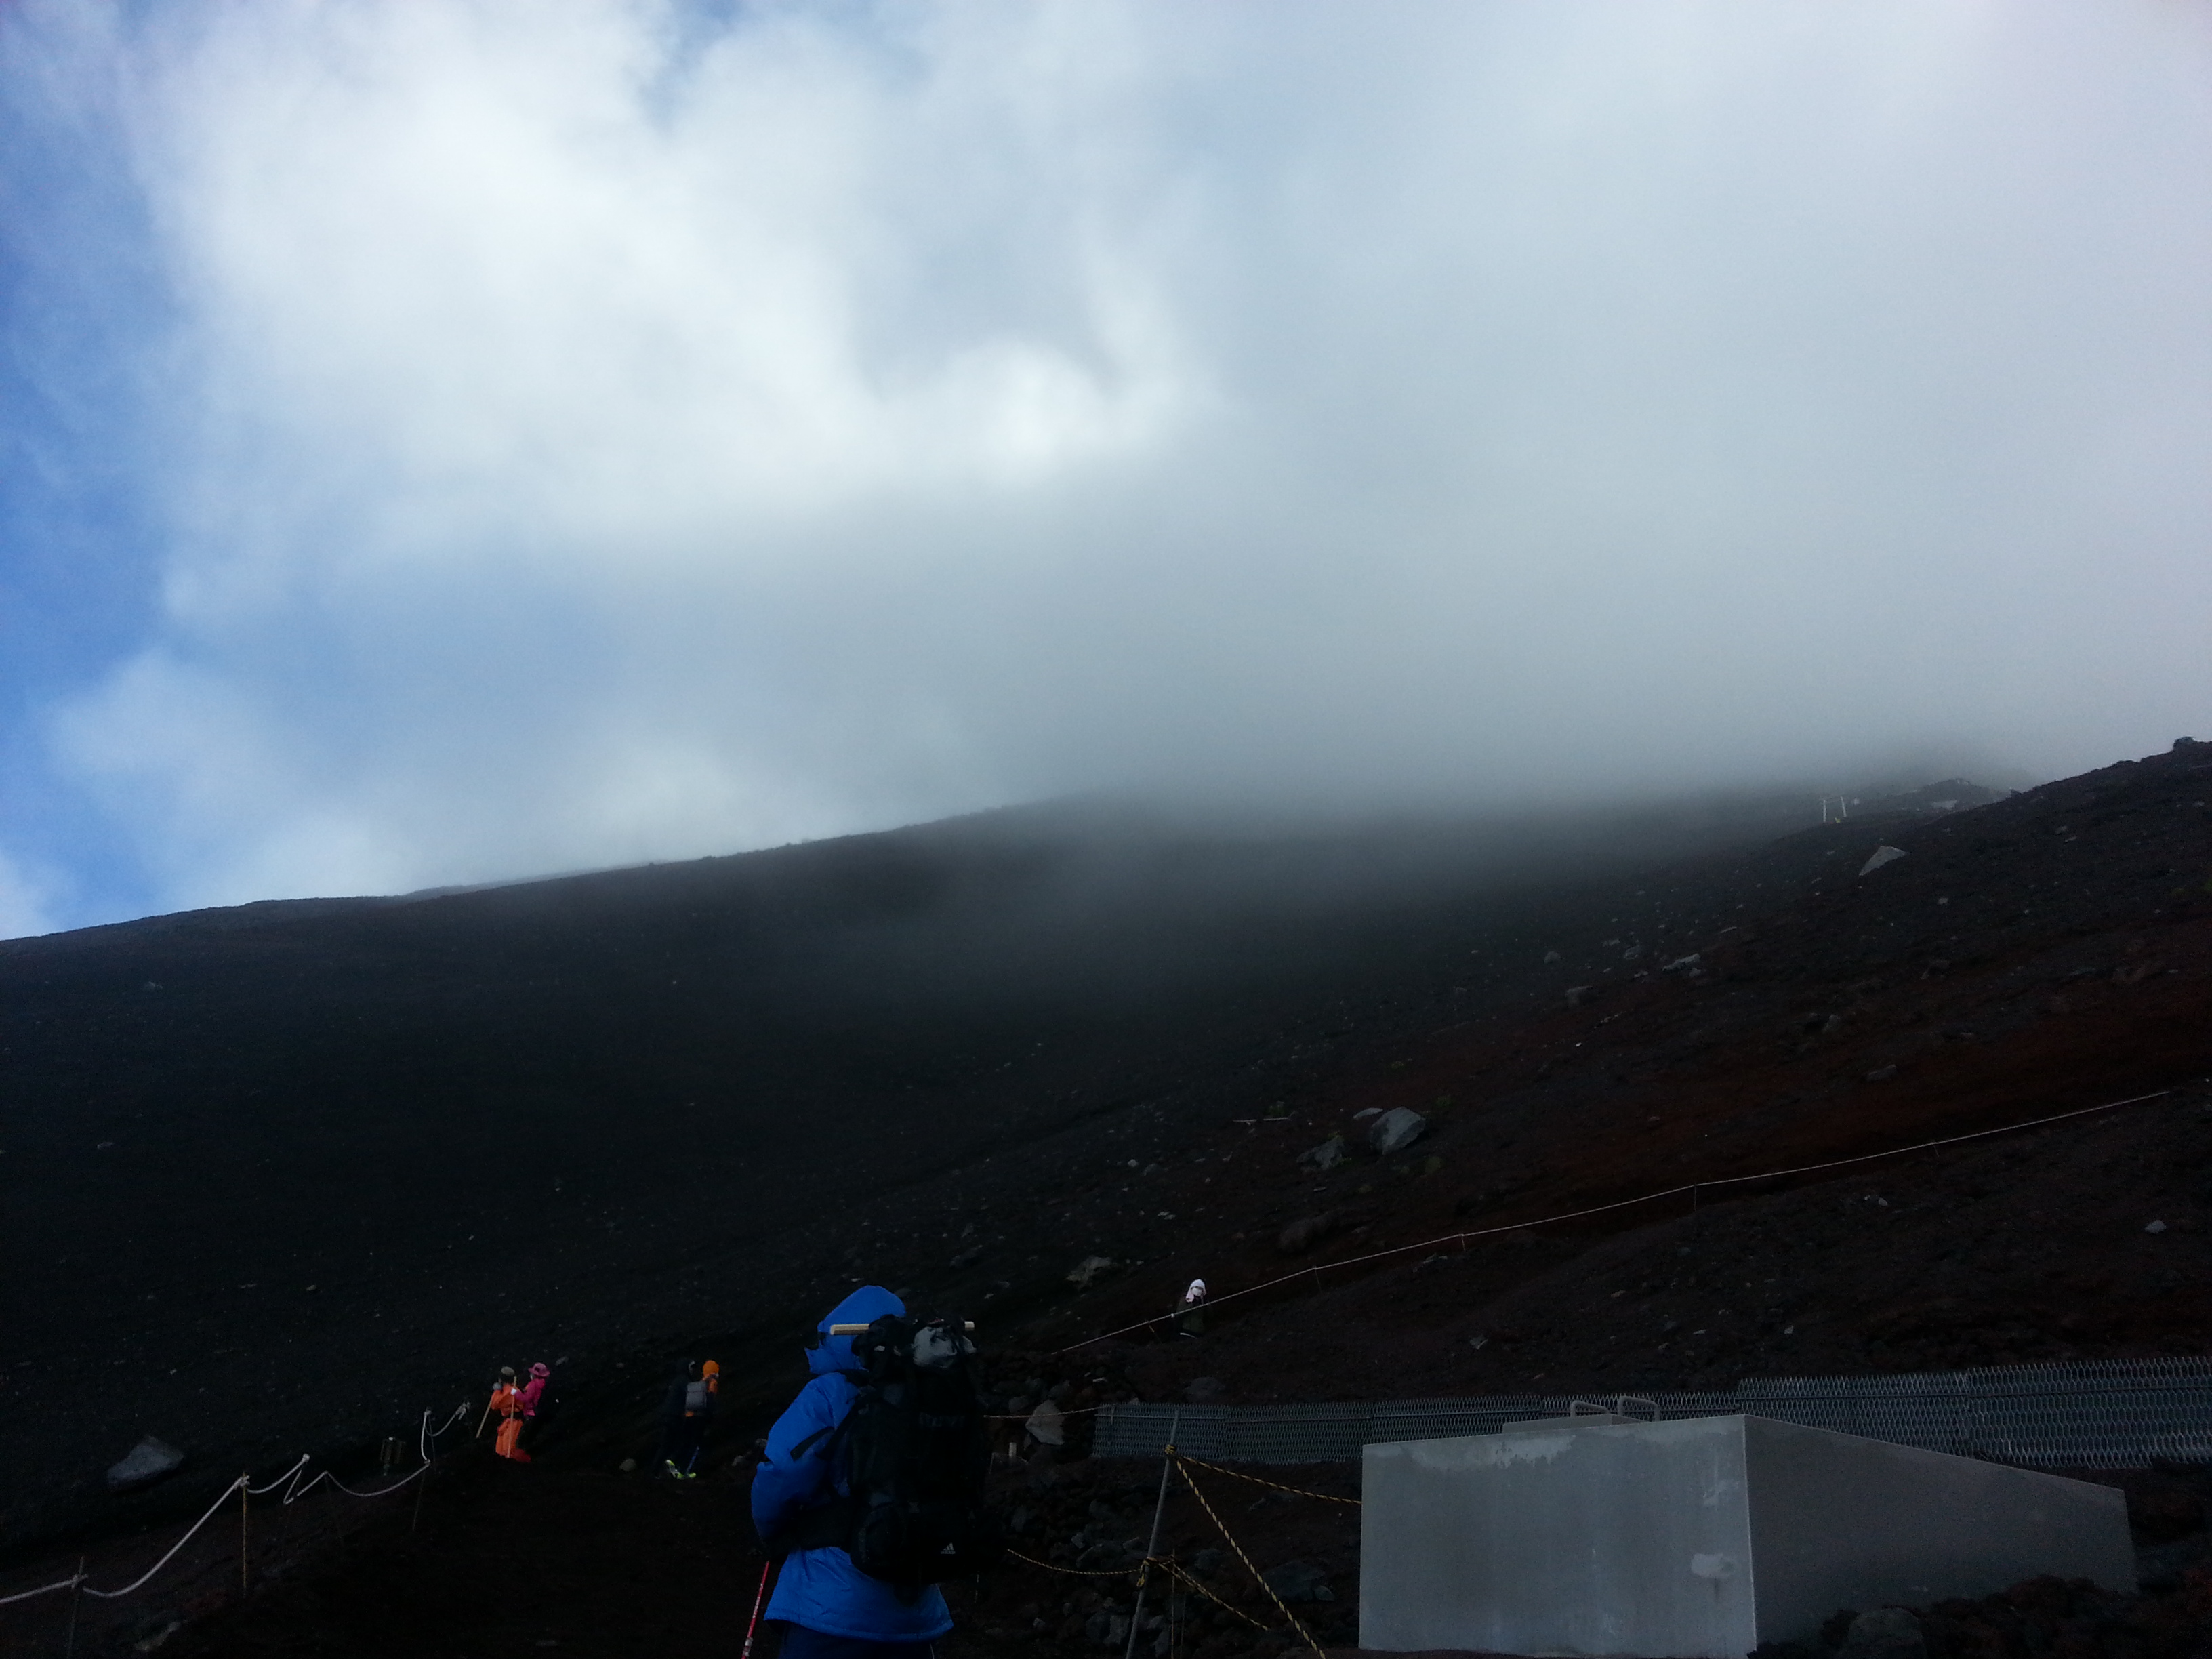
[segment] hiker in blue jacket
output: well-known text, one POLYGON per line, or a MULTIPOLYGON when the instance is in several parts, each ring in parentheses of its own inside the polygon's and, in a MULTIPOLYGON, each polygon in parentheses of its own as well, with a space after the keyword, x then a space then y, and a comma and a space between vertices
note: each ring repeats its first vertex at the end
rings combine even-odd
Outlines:
MULTIPOLYGON (((952 1623, 942 1595, 933 1584, 908 1601, 891 1583, 860 1573, 842 1547, 793 1548, 784 1559, 766 1617, 786 1624, 781 1659, 932 1659, 934 1639, 951 1632, 952 1623)), ((866 1324, 886 1315, 904 1316, 904 1304, 882 1287, 869 1285, 853 1292, 819 1322, 817 1341, 806 1352, 811 1378, 769 1431, 764 1458, 752 1481, 751 1501, 755 1525, 771 1551, 805 1511, 825 1505, 846 1490, 827 1453, 833 1435, 853 1406, 859 1366, 849 1336, 829 1336, 832 1324, 866 1324)))

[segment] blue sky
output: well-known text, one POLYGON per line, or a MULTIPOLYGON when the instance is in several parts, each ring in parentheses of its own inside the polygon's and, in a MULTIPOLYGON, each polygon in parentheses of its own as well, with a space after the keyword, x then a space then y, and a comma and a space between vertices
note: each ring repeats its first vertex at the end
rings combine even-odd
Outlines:
POLYGON ((692 7, 651 3, 16 4, 0 22, 0 936, 260 896, 387 890, 755 847, 1085 789, 1328 811, 1528 802, 1723 783, 2004 767, 2049 776, 2212 732, 2212 28, 2203 9, 2159 4, 957 5, 692 7))

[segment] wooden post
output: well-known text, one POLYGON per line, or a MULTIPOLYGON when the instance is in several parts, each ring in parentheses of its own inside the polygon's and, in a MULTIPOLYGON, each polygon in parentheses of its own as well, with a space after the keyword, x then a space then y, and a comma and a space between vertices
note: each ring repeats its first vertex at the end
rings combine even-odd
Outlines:
POLYGON ((250 1510, 250 1471, 241 1474, 240 1483, 241 1503, 241 1526, 240 1585, 241 1601, 245 1597, 248 1586, 248 1521, 250 1510))

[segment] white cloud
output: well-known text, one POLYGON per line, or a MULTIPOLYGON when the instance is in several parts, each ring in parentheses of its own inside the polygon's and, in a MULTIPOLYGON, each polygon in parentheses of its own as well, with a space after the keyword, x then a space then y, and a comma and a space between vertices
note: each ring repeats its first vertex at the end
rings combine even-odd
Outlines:
POLYGON ((760 844, 1097 784, 1342 799, 1578 792, 1864 763, 1910 743, 1978 744, 2056 771, 2164 741, 2206 705, 2212 433, 2212 46, 2203 17, 2162 7, 1471 7, 760 6, 725 27, 654 3, 309 4, 181 9, 118 40, 137 165, 177 301, 165 614, 159 638, 58 724, 60 752, 111 800, 176 901, 424 884, 760 844))
POLYGON ((49 884, 34 879, 3 853, 0 853, 0 939, 37 935, 57 930, 49 884))

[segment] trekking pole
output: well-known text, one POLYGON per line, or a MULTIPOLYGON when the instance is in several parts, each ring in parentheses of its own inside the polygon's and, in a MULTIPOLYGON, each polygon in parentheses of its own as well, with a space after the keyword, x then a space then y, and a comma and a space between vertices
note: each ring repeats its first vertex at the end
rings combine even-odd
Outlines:
POLYGON ((772 1560, 764 1562, 759 1586, 739 1659, 750 1659, 757 1631, 766 1597, 770 1573, 774 1565, 772 1560))
POLYGON ((1124 1659, 1134 1659, 1152 1561, 1157 1553, 1165 1498, 1175 1462, 1175 1440, 1179 1426, 1180 1414, 1178 1411, 1171 1420, 1170 1431, 1164 1453, 1163 1468, 1145 1563, 1139 1568, 1137 1591, 1124 1659))

